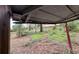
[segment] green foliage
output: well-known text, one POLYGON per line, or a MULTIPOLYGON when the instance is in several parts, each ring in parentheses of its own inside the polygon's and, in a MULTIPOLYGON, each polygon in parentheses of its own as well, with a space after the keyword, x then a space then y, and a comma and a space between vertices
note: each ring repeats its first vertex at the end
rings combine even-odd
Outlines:
MULTIPOLYGON (((53 30, 50 30, 48 34, 48 38, 51 40, 55 40, 63 43, 66 43, 67 39, 67 37, 66 33, 63 28, 63 27, 60 26, 55 29, 53 30)), ((70 37, 73 43, 74 38, 76 33, 74 32, 70 32, 70 37)))
MULTIPOLYGON (((66 45, 67 41, 67 37, 66 32, 65 32, 63 27, 61 26, 57 26, 59 27, 54 28, 56 29, 50 28, 48 32, 47 31, 48 35, 48 38, 46 39, 50 38, 48 39, 53 40, 63 43, 65 43, 66 45)), ((43 36, 47 33, 44 32, 41 33, 41 32, 33 34, 32 35, 32 40, 39 40, 45 37, 43 36)), ((70 32, 70 34, 72 42, 74 41, 74 39, 76 32, 70 32)))
POLYGON ((66 40, 66 33, 61 29, 63 28, 58 28, 54 30, 51 30, 48 34, 49 39, 54 40, 56 40, 60 42, 65 42, 66 40))
POLYGON ((79 30, 79 21, 78 20, 76 21, 70 22, 68 25, 70 31, 78 32, 79 30))

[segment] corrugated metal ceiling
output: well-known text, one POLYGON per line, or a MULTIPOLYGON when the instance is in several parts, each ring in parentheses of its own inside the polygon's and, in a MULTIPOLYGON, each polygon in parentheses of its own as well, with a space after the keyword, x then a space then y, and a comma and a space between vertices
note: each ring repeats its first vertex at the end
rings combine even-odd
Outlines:
POLYGON ((25 23, 23 22, 30 23, 38 23, 49 24, 62 23, 68 22, 74 20, 78 19, 79 18, 78 14, 79 16, 79 5, 18 5, 20 6, 16 5, 12 5, 14 6, 10 6, 12 10, 13 14, 13 19, 19 21, 18 23, 25 23), (18 15, 15 15, 16 14, 18 15))

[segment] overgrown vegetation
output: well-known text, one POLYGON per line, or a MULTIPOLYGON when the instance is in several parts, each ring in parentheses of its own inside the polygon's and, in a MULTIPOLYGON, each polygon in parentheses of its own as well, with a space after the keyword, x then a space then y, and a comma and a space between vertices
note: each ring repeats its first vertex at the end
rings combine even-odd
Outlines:
POLYGON ((73 21, 68 24, 69 28, 70 31, 75 32, 79 32, 79 21, 77 20, 75 21, 73 21))
MULTIPOLYGON (((40 29, 38 28, 39 26, 34 25, 37 27, 34 27, 30 26, 26 28, 20 24, 16 24, 18 25, 13 26, 13 31, 17 33, 16 34, 19 36, 22 36, 31 35, 33 41, 34 40, 39 40, 45 37, 43 36, 47 33, 48 34, 48 38, 51 40, 54 40, 65 43, 67 40, 66 33, 64 29, 65 29, 64 24, 63 24, 56 26, 52 26, 51 28, 47 28, 49 29, 48 32, 43 32, 45 31, 42 32, 38 31, 40 32, 36 32, 36 30, 40 29), (34 30, 35 28, 35 31, 32 31, 34 30)), ((79 26, 79 21, 75 21, 68 23, 69 31, 70 29, 70 35, 73 42, 76 32, 78 32, 79 31, 79 27, 78 24, 79 26)), ((43 28, 44 30, 44 27, 43 28)))
MULTIPOLYGON (((67 37, 66 33, 63 28, 64 27, 60 27, 53 30, 50 30, 48 34, 48 38, 51 40, 55 40, 63 43, 67 43, 67 37)), ((72 42, 73 42, 73 40, 75 36, 76 33, 74 32, 70 32, 70 34, 72 42)))
POLYGON ((55 28, 57 29, 51 30, 49 31, 48 35, 49 39, 58 41, 63 42, 67 41, 66 40, 66 34, 62 28, 61 27, 61 31, 60 28, 55 28))

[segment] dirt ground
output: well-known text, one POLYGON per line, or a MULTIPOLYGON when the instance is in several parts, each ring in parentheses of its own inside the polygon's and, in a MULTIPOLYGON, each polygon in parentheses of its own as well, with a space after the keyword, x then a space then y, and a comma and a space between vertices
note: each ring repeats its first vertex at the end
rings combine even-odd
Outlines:
MULTIPOLYGON (((10 44, 11 44, 10 47, 10 53, 13 54, 61 54, 68 53, 65 46, 61 43, 54 41, 47 40, 49 39, 45 36, 42 40, 41 40, 34 42, 32 42, 32 40, 31 36, 27 36, 21 37, 20 38, 16 37, 16 34, 15 33, 11 33, 11 37, 10 44)), ((79 53, 79 46, 77 45, 76 44, 74 48, 73 46, 73 49, 74 53, 79 53)))

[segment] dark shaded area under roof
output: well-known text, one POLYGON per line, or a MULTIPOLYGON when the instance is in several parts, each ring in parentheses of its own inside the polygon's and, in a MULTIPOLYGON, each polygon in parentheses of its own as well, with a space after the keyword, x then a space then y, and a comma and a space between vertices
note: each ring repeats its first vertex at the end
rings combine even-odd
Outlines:
POLYGON ((13 20, 18 21, 14 23, 35 23, 40 24, 41 23, 46 24, 50 24, 63 23, 71 21, 76 20, 79 18, 79 5, 12 5, 10 6, 13 14, 13 20))

